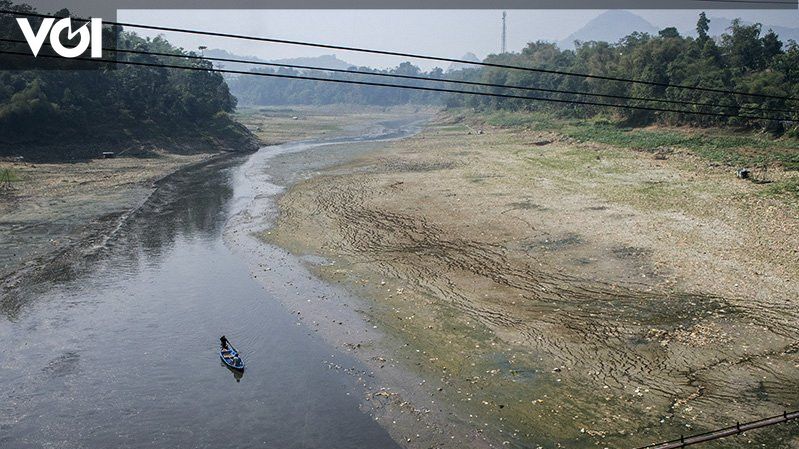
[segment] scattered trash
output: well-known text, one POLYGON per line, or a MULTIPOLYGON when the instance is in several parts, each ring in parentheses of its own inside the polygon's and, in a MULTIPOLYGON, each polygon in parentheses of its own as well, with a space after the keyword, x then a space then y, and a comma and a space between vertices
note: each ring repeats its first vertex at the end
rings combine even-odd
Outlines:
POLYGON ((736 171, 736 175, 738 179, 749 179, 751 174, 751 171, 747 168, 740 168, 736 171))

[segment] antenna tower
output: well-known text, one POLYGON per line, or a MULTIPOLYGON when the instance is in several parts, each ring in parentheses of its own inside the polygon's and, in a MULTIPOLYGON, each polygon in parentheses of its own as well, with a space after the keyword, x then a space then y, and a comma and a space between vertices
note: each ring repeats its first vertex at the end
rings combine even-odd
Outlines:
POLYGON ((506 39, 507 35, 506 28, 506 19, 507 13, 503 10, 502 17, 502 26, 501 47, 501 53, 505 54, 507 50, 506 43, 506 39))

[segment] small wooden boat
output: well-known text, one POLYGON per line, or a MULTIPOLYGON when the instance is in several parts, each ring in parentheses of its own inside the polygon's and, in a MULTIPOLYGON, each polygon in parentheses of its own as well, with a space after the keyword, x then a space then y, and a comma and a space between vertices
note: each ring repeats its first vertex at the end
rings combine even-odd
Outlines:
POLYGON ((245 367, 244 363, 239 354, 237 350, 228 342, 228 349, 220 349, 219 353, 220 357, 225 364, 231 369, 239 371, 243 371, 245 367))

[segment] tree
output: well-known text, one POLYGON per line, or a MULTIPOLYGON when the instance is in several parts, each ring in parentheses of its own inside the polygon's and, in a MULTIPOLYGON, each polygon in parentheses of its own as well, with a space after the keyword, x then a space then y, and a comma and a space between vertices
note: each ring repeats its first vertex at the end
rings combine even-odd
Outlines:
POLYGON ((740 19, 734 19, 729 29, 729 34, 722 35, 722 46, 728 58, 729 63, 737 70, 744 72, 759 70, 763 67, 764 60, 763 49, 763 43, 760 38, 761 24, 757 23, 752 25, 743 25, 740 19))
POLYGON ((678 31, 675 27, 668 27, 659 31, 658 35, 662 38, 680 38, 680 35, 678 31))
MULTIPOLYGON (((138 54, 116 54, 120 61, 194 65, 204 70, 192 71, 155 67, 120 65, 113 70, 27 70, 1 71, 0 76, 0 155, 24 153, 52 160, 60 160, 96 156, 96 143, 129 145, 136 140, 153 142, 168 148, 173 142, 210 137, 244 148, 251 144, 247 131, 237 125, 227 114, 235 108, 235 100, 221 75, 211 70, 210 62, 182 58, 186 53, 163 38, 145 39, 133 33, 121 32, 117 48, 174 54, 177 58, 138 54), (47 147, 56 144, 59 149, 45 153, 36 153, 35 146, 47 147)), ((12 35, 18 28, 15 22, 4 20, 0 14, 0 35, 12 35)), ((9 4, 0 0, 0 6, 9 4)))
POLYGON ((697 39, 701 46, 704 46, 704 44, 709 38, 708 34, 710 21, 707 17, 704 11, 700 13, 696 28, 698 36, 698 39, 697 39))
POLYGON ((773 30, 769 29, 768 33, 766 33, 762 39, 763 55, 766 61, 769 62, 776 56, 782 53, 782 49, 783 45, 776 34, 773 30))

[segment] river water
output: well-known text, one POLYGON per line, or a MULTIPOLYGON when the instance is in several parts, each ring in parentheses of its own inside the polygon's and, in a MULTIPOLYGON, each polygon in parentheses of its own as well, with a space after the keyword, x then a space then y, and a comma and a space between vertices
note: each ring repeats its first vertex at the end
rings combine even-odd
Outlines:
MULTIPOLYGON (((265 212, 248 210, 256 204, 269 210, 280 187, 250 175, 272 171, 279 180, 296 177, 309 167, 291 166, 269 167, 269 159, 288 152, 299 152, 331 143, 346 148, 347 139, 270 146, 249 157, 219 161, 175 174, 157 190, 148 203, 129 218, 116 237, 83 269, 58 274, 61 279, 31 294, 21 312, 0 317, 3 350, 0 354, 0 447, 7 449, 30 448, 123 448, 156 447, 389 448, 397 446, 382 427, 361 410, 354 378, 329 369, 330 361, 356 367, 358 363, 332 348, 297 320, 271 289, 252 277, 249 266, 230 242, 232 234, 246 231, 243 217, 265 212), (224 333, 242 353, 248 368, 240 377, 222 365, 217 355, 218 337, 224 333)), ((399 123, 388 124, 384 132, 352 139, 360 142, 401 136, 412 131, 399 123)))

